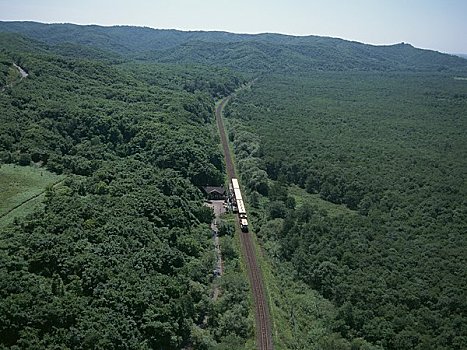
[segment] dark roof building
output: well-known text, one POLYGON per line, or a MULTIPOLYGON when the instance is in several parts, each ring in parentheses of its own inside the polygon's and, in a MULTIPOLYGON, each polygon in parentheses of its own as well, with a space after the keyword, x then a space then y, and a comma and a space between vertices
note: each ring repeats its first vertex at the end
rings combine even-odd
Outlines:
POLYGON ((224 199, 225 197, 225 189, 222 187, 209 186, 205 186, 204 188, 203 186, 203 190, 209 199, 224 199))

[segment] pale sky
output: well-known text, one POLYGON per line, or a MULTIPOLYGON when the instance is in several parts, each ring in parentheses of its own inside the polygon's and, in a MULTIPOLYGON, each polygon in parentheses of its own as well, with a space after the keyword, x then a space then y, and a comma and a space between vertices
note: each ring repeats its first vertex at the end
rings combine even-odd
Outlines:
POLYGON ((271 32, 295 35, 316 35, 336 37, 378 45, 406 42, 417 47, 452 53, 467 53, 467 0, 266 0, 87 0, 0 0, 0 20, 27 20, 51 23, 65 23, 111 25, 132 25, 185 30, 218 30, 239 33, 252 33, 271 32))

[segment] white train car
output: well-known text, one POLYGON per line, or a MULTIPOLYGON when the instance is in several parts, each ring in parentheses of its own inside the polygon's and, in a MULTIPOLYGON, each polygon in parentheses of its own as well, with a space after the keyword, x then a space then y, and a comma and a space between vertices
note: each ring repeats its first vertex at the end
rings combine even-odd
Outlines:
POLYGON ((238 179, 234 178, 233 177, 231 181, 233 189, 240 189, 238 181, 238 179))
POLYGON ((241 193, 240 189, 234 189, 234 195, 236 200, 241 200, 243 199, 241 193))
POLYGON ((244 203, 242 199, 238 199, 237 202, 238 213, 240 218, 247 218, 246 209, 244 203))
POLYGON ((247 219, 240 219, 240 224, 242 232, 248 232, 248 224, 247 219))
POLYGON ((236 205, 236 212, 238 213, 241 230, 244 232, 248 232, 248 225, 246 209, 243 200, 241 192, 238 181, 236 178, 232 178, 231 183, 232 187, 236 205))

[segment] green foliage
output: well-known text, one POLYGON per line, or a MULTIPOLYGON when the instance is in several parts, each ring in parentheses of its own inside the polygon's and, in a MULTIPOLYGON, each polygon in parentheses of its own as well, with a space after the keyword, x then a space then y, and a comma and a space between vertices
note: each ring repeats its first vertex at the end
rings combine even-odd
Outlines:
MULTIPOLYGON (((145 63, 137 64, 133 63, 122 65, 140 79, 148 84, 170 88, 177 87, 178 89, 193 93, 206 93, 213 97, 218 98, 224 97, 232 93, 241 84, 245 82, 245 78, 234 72, 228 69, 224 68, 205 66, 145 63)), ((203 95, 198 95, 199 98, 203 95)))
MULTIPOLYGON (((261 140, 259 152, 254 161, 267 171, 269 182, 268 198, 260 198, 261 205, 252 212, 252 219, 271 256, 278 258, 275 266, 292 266, 297 277, 334 304, 339 312, 320 342, 320 348, 367 348, 368 342, 387 349, 461 349, 465 347, 465 303, 462 296, 467 277, 463 267, 466 263, 465 237, 467 188, 463 180, 467 156, 466 131, 467 84, 450 76, 437 74, 418 74, 320 73, 307 76, 270 76, 262 78, 227 105, 227 115, 230 119, 231 135, 255 132, 251 140, 261 140), (288 197, 296 198, 295 209, 288 197)), ((246 146, 238 150, 241 164, 246 146)))
MULTIPOLYGON (((51 49, 61 54, 85 58, 102 58, 104 52, 109 52, 118 57, 173 64, 198 64, 221 67, 229 67, 241 71, 252 73, 323 71, 428 71, 432 72, 467 71, 467 61, 461 58, 432 51, 418 49, 404 43, 388 46, 374 46, 332 38, 314 36, 298 37, 276 34, 244 35, 221 32, 184 32, 173 30, 157 30, 149 28, 123 27, 78 26, 70 24, 54 24, 50 25, 31 22, 0 22, 0 32, 18 33, 49 44, 51 49)), ((112 55, 106 55, 113 59, 112 55)))
POLYGON ((38 203, 34 199, 44 193, 48 187, 62 179, 61 177, 47 171, 38 167, 24 167, 8 164, 2 164, 0 167, 0 215, 1 221, 0 225, 4 225, 13 222, 15 217, 21 217, 30 213, 36 209, 38 203))
MULTIPOLYGON (((232 326, 232 320, 248 311, 248 304, 238 311, 238 307, 225 300, 222 312, 211 314, 215 304, 210 298, 213 258, 209 224, 213 213, 204 206, 198 185, 220 184, 224 181, 222 159, 212 132, 214 102, 210 96, 211 90, 189 91, 177 83, 149 84, 137 74, 139 66, 105 64, 101 61, 66 58, 43 46, 35 53, 11 39, 4 55, 29 71, 29 77, 0 92, 0 149, 2 160, 22 164, 37 163, 37 170, 49 177, 47 169, 67 175, 62 185, 46 188, 44 205, 14 224, 3 228, 0 235, 0 348, 81 348, 178 349, 195 344, 203 344, 209 348, 222 344, 222 337, 228 336, 243 344, 251 326, 240 329, 245 322, 232 326), (212 324, 202 325, 208 314, 212 324), (206 336, 207 341, 199 331, 201 325, 206 336)), ((228 73, 223 79, 214 74, 206 78, 208 86, 234 86, 242 80, 228 73)), ((205 68, 180 68, 177 73, 195 81, 205 68)), ((165 76, 172 74, 169 68, 156 67, 165 76)), ((29 193, 32 184, 26 190, 18 189, 22 196, 29 193)), ((18 183, 21 179, 19 172, 13 175, 18 183)), ((236 293, 227 286, 226 293, 236 293)), ((215 87, 211 92, 223 94, 215 87)), ((0 169, 14 168, 10 164, 0 169)))
POLYGON ((237 161, 237 166, 240 174, 249 191, 256 192, 263 195, 267 195, 269 187, 267 174, 260 158, 257 158, 260 154, 259 140, 250 132, 246 131, 239 126, 230 125, 230 140, 233 141, 233 149, 236 155, 237 161))
MULTIPOLYGON (((43 162, 49 169, 58 172, 69 172, 86 176, 96 171, 101 161, 130 156, 146 161, 158 167, 174 169, 192 180, 195 185, 220 184, 223 180, 222 156, 214 143, 210 131, 201 125, 213 120, 213 103, 209 96, 201 92, 192 93, 184 90, 176 81, 170 87, 166 81, 163 87, 154 85, 150 86, 131 75, 132 69, 107 66, 94 61, 69 60, 57 57, 23 54, 24 66, 30 70, 30 77, 21 84, 0 96, 0 104, 5 111, 1 128, 0 145, 6 157, 21 164, 29 163, 30 159, 43 162)), ((241 83, 239 79, 231 75, 223 81, 231 87, 241 83)), ((189 67, 185 72, 179 67, 180 74, 190 76, 189 67)), ((194 74, 200 75, 202 70, 198 68, 194 74)), ((219 77, 212 74, 214 81, 219 77)), ((164 73, 169 76, 171 71, 164 73)))
POLYGON ((280 201, 274 201, 269 203, 267 210, 268 210, 268 217, 272 220, 278 218, 285 218, 287 214, 286 206, 285 206, 284 202, 280 201))
MULTIPOLYGON (((202 294, 194 294, 188 281, 200 283, 206 290, 210 271, 208 264, 198 264, 196 276, 189 267, 210 255, 207 226, 201 226, 192 213, 198 208, 201 197, 188 181, 179 180, 179 186, 163 193, 166 176, 175 177, 169 171, 157 172, 154 168, 139 162, 109 163, 105 173, 109 180, 107 195, 94 190, 94 184, 98 184, 104 172, 87 178, 69 177, 64 185, 68 190, 52 190, 48 192, 45 211, 38 217, 31 217, 22 224, 5 232, 2 243, 6 249, 2 258, 2 307, 6 308, 1 326, 2 340, 4 345, 20 344, 28 340, 29 335, 21 331, 25 327, 42 332, 54 343, 72 348, 74 342, 95 343, 97 348, 115 347, 118 342, 133 348, 144 340, 151 347, 178 348, 189 340, 190 321, 196 322, 199 314, 208 311, 200 304, 202 294), (176 203, 183 203, 178 192, 192 193, 190 201, 185 203, 183 210, 170 209, 176 203), (17 314, 21 309, 29 311, 23 315, 17 314)), ((45 338, 39 337, 43 344, 47 344, 45 338)))
POLYGON ((218 220, 218 225, 217 223, 218 228, 218 232, 219 236, 223 236, 228 235, 232 236, 235 232, 235 227, 234 223, 224 220, 218 220))
POLYGON ((273 262, 279 283, 271 293, 275 320, 279 322, 277 341, 287 349, 462 349, 466 347, 465 240, 467 190, 465 183, 467 89, 465 79, 467 60, 413 47, 405 44, 377 47, 332 38, 283 36, 278 34, 246 35, 212 32, 183 32, 148 28, 50 25, 28 22, 0 22, 0 161, 28 165, 32 162, 67 177, 63 185, 45 190, 45 206, 3 228, 0 237, 0 347, 5 348, 239 349, 253 334, 247 283, 241 272, 236 237, 221 236, 227 272, 220 280, 220 295, 216 302, 209 297, 214 263, 209 225, 213 214, 203 206, 199 186, 224 183, 223 159, 212 131, 214 100, 231 93, 252 76, 262 76, 227 107, 231 139, 246 195, 251 197, 250 219, 273 262), (30 73, 27 79, 20 80, 14 62, 30 73))

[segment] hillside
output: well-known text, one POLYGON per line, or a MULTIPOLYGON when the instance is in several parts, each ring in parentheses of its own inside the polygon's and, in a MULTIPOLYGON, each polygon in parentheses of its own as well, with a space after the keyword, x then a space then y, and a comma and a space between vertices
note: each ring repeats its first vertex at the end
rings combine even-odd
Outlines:
POLYGON ((120 55, 127 58, 163 62, 190 64, 195 63, 200 64, 224 66, 252 72, 283 71, 338 70, 403 71, 458 71, 467 72, 467 62, 458 57, 427 50, 418 49, 408 44, 399 44, 387 46, 375 46, 333 38, 313 36, 305 36, 301 37, 267 33, 258 35, 217 32, 162 30, 140 27, 121 26, 107 27, 93 25, 81 26, 70 24, 44 24, 32 22, 0 22, 0 32, 9 32, 18 33, 54 46, 66 44, 82 45, 120 55))
POLYGON ((230 96, 223 115, 248 211, 249 233, 258 243, 271 312, 275 350, 467 349, 466 261, 467 189, 465 181, 467 165, 467 59, 405 45, 377 46, 318 36, 299 37, 276 34, 245 35, 220 32, 189 32, 122 26, 111 27, 0 21, 0 165, 13 170, 11 191, 22 200, 4 202, 12 208, 22 203, 29 190, 43 202, 4 224, 0 231, 0 349, 94 348, 99 349, 251 349, 254 337, 251 298, 237 235, 231 236, 234 215, 223 218, 221 244, 226 275, 213 278, 212 212, 204 206, 200 187, 225 183, 225 169, 214 118, 215 101, 230 96), (32 167, 40 177, 59 176, 60 184, 33 183, 32 167), (18 67, 30 74, 22 79, 18 67), (216 300, 214 286, 220 290, 216 300))
MULTIPOLYGON (((223 293, 216 304, 210 297, 214 262, 210 224, 213 213, 204 206, 200 185, 223 183, 222 157, 212 130, 214 97, 227 95, 242 83, 242 79, 225 69, 207 69, 203 67, 168 67, 152 64, 117 64, 56 54, 55 47, 13 34, 1 33, 0 38, 0 166, 4 175, 10 168, 15 173, 8 177, 8 189, 0 198, 8 210, 43 192, 44 203, 2 224, 0 233, 0 349, 90 348, 169 349, 214 347, 240 348, 250 336, 252 327, 248 317, 247 285, 234 266, 223 280, 223 293), (57 186, 47 185, 47 176, 53 177, 47 170, 59 175, 63 181, 57 186), (14 62, 28 71, 28 77, 20 80, 14 62), (28 164, 34 165, 41 182, 36 181, 28 164), (13 194, 16 199, 7 201, 13 194)), ((231 259, 239 259, 235 249, 231 248, 231 259)), ((90 47, 88 51, 95 55, 96 49, 90 47)))
MULTIPOLYGON (((467 82, 447 75, 418 73, 322 72, 311 76, 277 75, 259 78, 251 88, 236 96, 227 107, 226 114, 239 170, 253 206, 250 217, 277 271, 292 267, 284 273, 302 281, 332 302, 339 310, 335 330, 352 342, 351 349, 357 349, 356 338, 362 338, 385 349, 428 349, 459 350, 467 348, 467 304, 464 297, 467 283, 466 263, 467 187, 465 182, 467 165, 467 82)), ((291 337, 285 349, 319 349, 311 332, 304 331, 300 336, 291 337)), ((299 306, 288 306, 291 319, 300 313, 299 306)))

